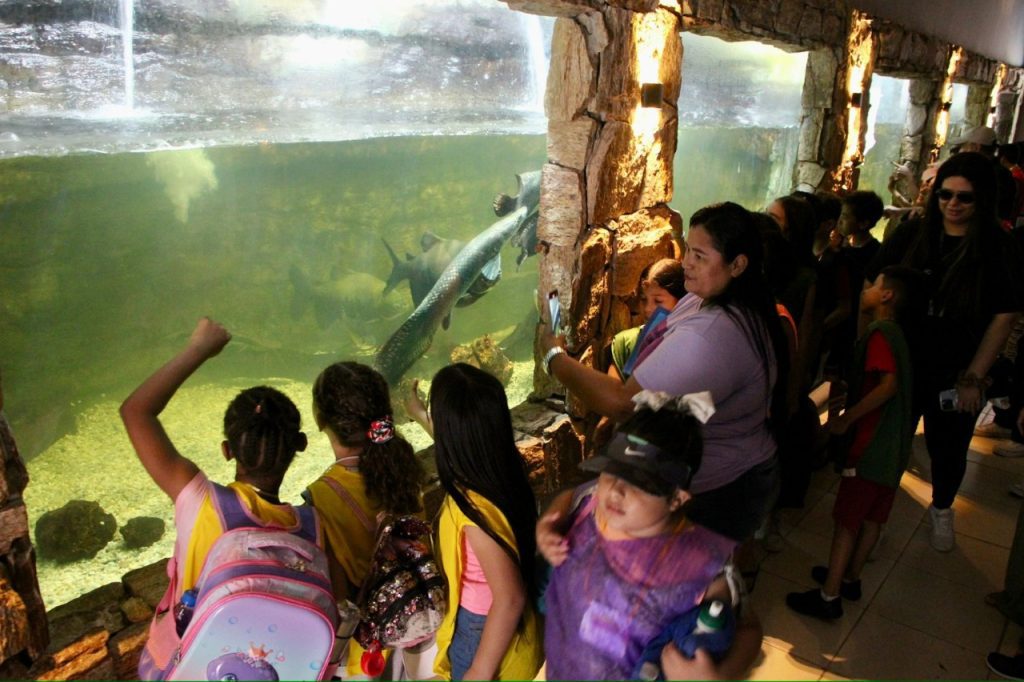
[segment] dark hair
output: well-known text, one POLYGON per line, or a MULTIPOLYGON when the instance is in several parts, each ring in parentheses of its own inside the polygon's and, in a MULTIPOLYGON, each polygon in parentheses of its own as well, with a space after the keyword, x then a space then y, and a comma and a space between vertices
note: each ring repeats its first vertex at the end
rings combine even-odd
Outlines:
POLYGON ((764 369, 766 386, 771 387, 772 365, 776 369, 768 422, 769 428, 778 440, 786 418, 786 388, 790 362, 787 343, 771 292, 764 275, 764 253, 761 235, 750 212, 732 201, 705 207, 695 212, 690 221, 691 230, 698 225, 707 231, 715 248, 729 264, 740 255, 746 255, 748 265, 739 276, 732 279, 724 292, 715 297, 711 302, 722 307, 726 314, 742 329, 760 357, 764 369))
POLYGON ((256 386, 242 391, 231 401, 224 415, 224 434, 231 454, 248 474, 281 479, 293 460, 296 452, 305 448, 306 443, 301 428, 301 419, 299 411, 290 399, 278 390, 267 386, 256 386))
POLYGON ((434 375, 430 391, 430 410, 434 431, 437 472, 442 487, 464 514, 493 539, 518 566, 528 595, 532 598, 537 594, 534 560, 536 550, 535 529, 538 516, 535 497, 529 482, 525 462, 516 444, 504 387, 495 377, 480 369, 464 363, 456 363, 443 368, 434 375), (515 536, 516 547, 511 547, 487 521, 464 492, 473 491, 495 505, 506 518, 515 536))
POLYGON ((945 311, 959 319, 972 319, 986 309, 983 299, 983 284, 988 268, 1004 267, 1013 272, 1018 265, 1011 259, 1017 255, 1005 249, 1001 240, 1002 230, 998 216, 997 183, 994 164, 989 158, 977 152, 964 152, 951 157, 939 167, 926 206, 923 225, 907 249, 901 264, 918 269, 925 269, 932 261, 932 249, 938 249, 944 230, 943 217, 938 205, 943 182, 949 177, 962 177, 970 183, 975 197, 974 212, 962 244, 945 258, 943 280, 937 283, 935 297, 945 311))
POLYGON ((780 228, 773 218, 765 213, 752 213, 751 217, 761 236, 764 253, 764 276, 774 298, 779 299, 795 279, 800 268, 792 244, 783 237, 780 228))
POLYGON ((923 317, 925 312, 926 294, 926 278, 923 272, 901 265, 891 265, 883 268, 879 273, 883 278, 883 287, 893 292, 893 301, 892 308, 896 322, 905 323, 915 321, 923 317))
POLYGON ((818 223, 820 228, 821 223, 829 220, 834 221, 838 220, 841 212, 841 199, 837 194, 824 190, 817 190, 814 195, 818 201, 818 223))
POLYGON ((343 445, 362 449, 359 466, 368 496, 389 512, 397 514, 410 514, 422 510, 421 495, 426 475, 410 444, 396 432, 390 440, 376 444, 367 436, 373 421, 393 418, 388 386, 383 377, 375 370, 363 364, 347 361, 333 364, 322 371, 313 385, 313 405, 318 426, 329 428, 343 445))
MULTIPOLYGON (((690 470, 690 481, 698 471, 702 461, 703 445, 699 421, 690 414, 665 406, 656 411, 648 407, 641 407, 618 426, 618 432, 636 436, 685 462, 690 470)), ((675 494, 677 486, 663 481, 651 481, 658 489, 658 494, 668 497, 675 494)))
POLYGON ((849 208, 858 224, 868 222, 870 226, 874 226, 882 217, 884 213, 884 205, 882 199, 873 191, 855 191, 842 198, 842 205, 849 208))
POLYGON ((680 261, 673 258, 663 258, 649 266, 642 275, 643 281, 651 281, 665 290, 676 299, 681 299, 686 295, 684 270, 680 261))
POLYGON ((817 215, 813 206, 804 196, 788 195, 775 199, 781 205, 786 218, 786 224, 783 230, 783 235, 794 247, 796 255, 800 262, 813 266, 815 260, 813 252, 813 246, 814 236, 818 226, 817 215))
POLYGON ((1004 159, 1014 165, 1019 164, 1021 159, 1021 151, 1018 144, 1006 144, 1004 145, 999 145, 997 149, 997 157, 1000 159, 1004 159))

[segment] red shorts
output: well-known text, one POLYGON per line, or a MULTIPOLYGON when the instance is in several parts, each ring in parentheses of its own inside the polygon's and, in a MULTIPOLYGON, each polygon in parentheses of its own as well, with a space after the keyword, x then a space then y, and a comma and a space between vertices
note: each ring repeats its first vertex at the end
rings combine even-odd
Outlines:
POLYGON ((895 499, 896 489, 855 476, 841 478, 833 513, 834 520, 848 530, 855 534, 859 533, 864 520, 882 524, 887 521, 895 499))

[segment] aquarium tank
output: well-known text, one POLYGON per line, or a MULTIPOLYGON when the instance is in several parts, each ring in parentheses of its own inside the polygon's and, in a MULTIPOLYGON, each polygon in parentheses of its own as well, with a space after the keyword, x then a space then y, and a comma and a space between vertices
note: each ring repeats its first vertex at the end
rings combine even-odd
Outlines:
MULTIPOLYGON (((382 349, 431 297, 411 284, 445 265, 521 203, 535 211, 536 198, 520 193, 517 175, 534 179, 546 157, 543 97, 553 19, 517 13, 495 0, 406 0, 294 2, 290 0, 83 0, 72 3, 7 2, 0 6, 0 102, 0 362, 7 412, 32 478, 25 494, 32 529, 40 517, 76 499, 98 503, 122 527, 137 517, 163 519, 166 530, 156 544, 130 550, 119 533, 91 558, 63 564, 41 553, 37 562, 42 596, 51 608, 170 554, 174 535, 171 503, 145 475, 117 417, 119 404, 137 384, 183 346, 198 317, 208 314, 232 331, 232 343, 184 384, 162 417, 176 447, 217 481, 231 480, 234 470, 219 453, 224 409, 239 389, 260 383, 279 387, 299 405, 311 444, 288 472, 281 494, 290 501, 334 459, 326 438, 317 432, 310 410, 311 383, 324 366, 344 358, 375 364, 382 349)), ((412 353, 392 340, 393 402, 401 403, 410 378, 428 378, 466 344, 487 340, 508 358, 507 391, 515 404, 531 390, 537 265, 527 233, 516 232, 474 276, 486 274, 443 322, 416 330, 433 335, 428 351, 412 353)), ((418 447, 430 441, 410 423, 399 427, 418 447)))
POLYGON ((762 211, 774 198, 791 193, 798 148, 802 93, 807 57, 806 51, 792 53, 758 42, 728 42, 714 37, 685 32, 682 37, 684 53, 679 109, 678 143, 674 163, 674 196, 671 206, 682 215, 685 224, 696 210, 711 203, 733 200, 751 210, 762 211))

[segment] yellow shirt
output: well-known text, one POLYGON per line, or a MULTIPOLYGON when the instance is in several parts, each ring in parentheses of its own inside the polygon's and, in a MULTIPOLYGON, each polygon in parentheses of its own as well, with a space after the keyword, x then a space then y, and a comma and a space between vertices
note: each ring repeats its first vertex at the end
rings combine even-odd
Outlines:
MULTIPOLYGON (((450 496, 446 496, 440 508, 436 550, 446 577, 448 592, 448 609, 437 635, 438 652, 434 666, 435 673, 447 680, 452 678, 448 652, 454 633, 464 559, 461 539, 465 527, 477 525, 466 516, 450 496)), ((513 637, 497 671, 496 680, 531 680, 535 678, 544 660, 542 624, 534 605, 528 601, 524 610, 522 624, 513 637)), ((493 531, 512 547, 517 547, 513 530, 502 512, 488 500, 470 490, 465 494, 493 531)))
MULTIPOLYGON (((377 517, 382 508, 371 500, 366 493, 363 476, 357 471, 351 471, 338 464, 334 464, 317 480, 308 487, 308 498, 319 514, 326 538, 327 551, 343 569, 351 594, 334 596, 340 601, 346 599, 355 601, 360 586, 368 574, 375 546, 377 517), (348 493, 359 509, 359 514, 337 493, 326 479, 330 479, 348 493)), ((347 677, 364 675, 361 668, 361 656, 364 651, 354 639, 349 639, 349 653, 345 669, 347 677)))
MULTIPOLYGON (((194 587, 200 576, 207 556, 214 543, 225 532, 212 500, 212 484, 204 473, 200 472, 181 492, 175 502, 175 514, 178 537, 177 568, 178 584, 175 599, 179 599, 183 592, 194 587)), ((249 510, 255 521, 263 525, 272 524, 287 528, 298 527, 298 516, 293 507, 287 504, 275 505, 261 498, 249 485, 235 481, 226 486, 239 495, 242 505, 249 510)))

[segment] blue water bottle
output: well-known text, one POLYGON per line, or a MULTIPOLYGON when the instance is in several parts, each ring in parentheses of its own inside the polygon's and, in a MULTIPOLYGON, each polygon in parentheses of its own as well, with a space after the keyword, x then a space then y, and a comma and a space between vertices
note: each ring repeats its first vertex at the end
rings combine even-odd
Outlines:
POLYGON ((196 590, 190 589, 183 593, 181 599, 175 607, 173 615, 175 621, 177 636, 182 637, 191 619, 196 602, 196 590))

